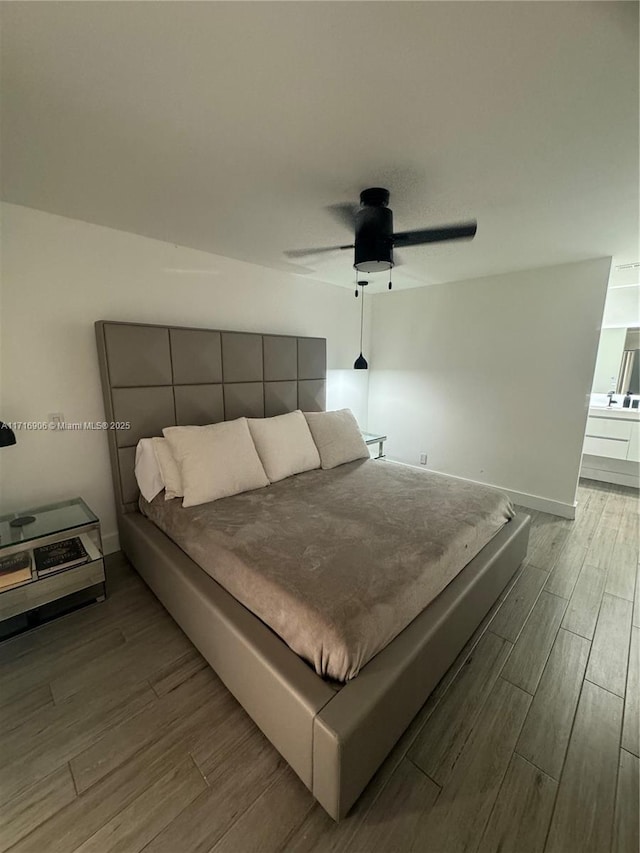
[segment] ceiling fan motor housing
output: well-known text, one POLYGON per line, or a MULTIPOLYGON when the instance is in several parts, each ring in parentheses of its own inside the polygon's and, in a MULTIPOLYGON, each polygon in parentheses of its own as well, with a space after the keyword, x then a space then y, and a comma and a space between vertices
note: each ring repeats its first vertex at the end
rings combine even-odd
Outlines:
POLYGON ((372 188, 363 191, 360 196, 361 205, 355 215, 355 250, 354 267, 358 270, 364 272, 376 272, 393 268, 393 213, 387 206, 389 201, 389 192, 381 188, 372 188))

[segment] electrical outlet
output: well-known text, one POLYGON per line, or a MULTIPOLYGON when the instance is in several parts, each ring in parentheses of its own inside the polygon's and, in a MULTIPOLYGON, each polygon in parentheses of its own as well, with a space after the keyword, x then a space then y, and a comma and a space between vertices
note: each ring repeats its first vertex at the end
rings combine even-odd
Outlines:
POLYGON ((425 452, 421 452, 419 456, 419 461, 421 465, 426 465, 427 463, 427 453, 425 452))

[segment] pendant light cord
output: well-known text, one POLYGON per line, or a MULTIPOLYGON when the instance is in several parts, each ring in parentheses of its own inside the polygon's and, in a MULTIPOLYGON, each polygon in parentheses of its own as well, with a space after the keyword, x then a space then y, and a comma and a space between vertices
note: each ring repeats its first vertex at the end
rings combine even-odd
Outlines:
POLYGON ((362 298, 361 307, 361 320, 360 341, 360 352, 362 355, 363 345, 363 326, 364 304, 364 286, 361 289, 361 300, 362 298))

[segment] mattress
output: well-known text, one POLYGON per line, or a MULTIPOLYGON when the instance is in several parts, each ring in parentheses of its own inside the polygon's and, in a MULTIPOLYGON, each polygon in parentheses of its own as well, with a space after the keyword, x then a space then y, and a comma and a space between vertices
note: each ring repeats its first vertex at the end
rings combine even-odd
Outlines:
POLYGON ((316 470, 293 476, 268 487, 185 509, 178 499, 165 502, 163 492, 150 503, 140 498, 140 510, 225 589, 263 621, 322 676, 342 682, 353 678, 374 655, 398 635, 445 587, 515 514, 508 498, 495 489, 379 460, 360 460, 328 471, 316 470))

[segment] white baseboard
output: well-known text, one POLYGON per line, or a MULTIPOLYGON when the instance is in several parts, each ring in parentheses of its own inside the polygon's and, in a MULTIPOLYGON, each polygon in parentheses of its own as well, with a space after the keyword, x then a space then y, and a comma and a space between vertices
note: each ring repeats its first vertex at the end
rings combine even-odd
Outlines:
POLYGON ((117 532, 103 533, 102 536, 103 551, 105 555, 114 553, 120 550, 119 536, 117 532))
MULTIPOLYGON (((485 483, 450 474, 445 475, 463 481, 491 487, 504 492, 516 504, 533 510, 540 511, 569 519, 575 519, 577 503, 570 504, 547 498, 517 491, 491 483, 485 483)), ((441 474, 446 472, 433 471, 427 468, 406 463, 386 457, 386 461, 412 468, 418 471, 441 474)))

